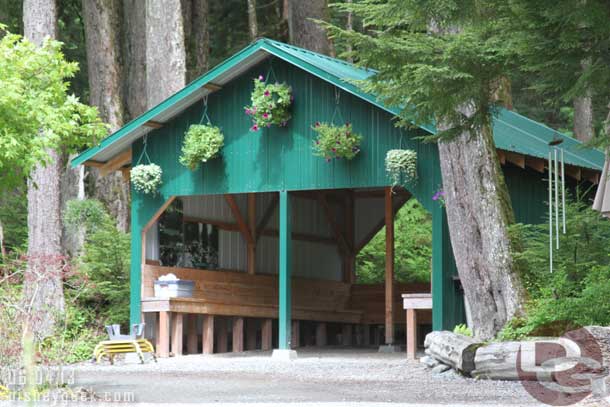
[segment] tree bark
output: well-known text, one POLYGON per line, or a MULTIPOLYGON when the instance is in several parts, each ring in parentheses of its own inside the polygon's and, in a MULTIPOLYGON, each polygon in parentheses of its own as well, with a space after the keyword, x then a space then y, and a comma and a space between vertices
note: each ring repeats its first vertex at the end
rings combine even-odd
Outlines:
POLYGON ((171 95, 185 86, 186 76, 186 63, 185 40, 182 6, 180 0, 158 0, 154 1, 147 1, 146 10, 146 68, 147 98, 148 108, 153 107, 171 95))
POLYGON ((313 0, 309 1, 293 0, 288 0, 288 17, 289 35, 290 43, 303 48, 326 55, 334 55, 334 50, 332 44, 328 38, 326 31, 320 26, 309 19, 315 19, 329 21, 329 16, 327 4, 327 0, 313 0))
POLYGON ((124 38, 123 42, 124 46, 123 52, 124 58, 124 81, 123 85, 126 111, 124 117, 125 121, 131 120, 145 112, 147 108, 146 65, 146 42, 147 38, 146 29, 146 4, 149 0, 123 0, 123 20, 124 38))
MULTIPOLYGON (((35 168, 28 183, 28 262, 24 284, 25 299, 30 307, 29 330, 38 340, 52 334, 58 318, 64 313, 64 299, 62 273, 62 238, 60 181, 62 173, 61 156, 55 151, 49 151, 49 163, 45 166, 40 165, 35 168)), ((57 6, 54 0, 24 0, 23 7, 24 36, 39 47, 46 38, 57 38, 58 27, 57 22, 57 6)), ((44 137, 43 132, 38 137, 44 137)))
POLYGON ((594 136, 593 115, 593 107, 591 93, 589 90, 586 96, 574 98, 573 104, 574 110, 574 127, 573 129, 575 138, 580 141, 587 142, 591 140, 594 136))
MULTIPOLYGON (((98 108, 102 119, 109 124, 111 133, 117 130, 124 124, 124 110, 123 77, 121 51, 120 30, 122 18, 121 2, 117 0, 83 0, 82 4, 87 52, 88 73, 90 92, 89 102, 98 108)), ((129 184, 124 182, 121 174, 117 172, 102 177, 97 168, 89 168, 89 175, 92 179, 94 197, 103 202, 116 222, 119 229, 125 232, 129 230, 129 184)))
POLYGON ((197 78, 208 70, 210 41, 209 38, 209 5, 208 0, 182 0, 183 12, 183 18, 187 67, 187 79, 189 82, 197 78))
POLYGON ((257 14, 256 9, 256 0, 247 0, 248 12, 248 21, 250 40, 253 41, 258 37, 257 14))
MULTIPOLYGON (((515 221, 508 191, 495 149, 491 128, 487 127, 478 133, 465 132, 449 141, 439 141, 438 146, 446 205, 447 217, 453 251, 459 275, 466 298, 471 306, 471 315, 475 337, 484 340, 490 339, 498 333, 510 319, 521 313, 525 299, 525 293, 513 261, 508 226, 515 221)), ((471 106, 461 109, 467 117, 473 114, 475 108, 471 106)))
POLYGON ((435 331, 428 334, 425 339, 425 353, 437 360, 467 375, 474 370, 475 366, 474 361, 477 348, 482 345, 469 337, 448 331, 435 331))

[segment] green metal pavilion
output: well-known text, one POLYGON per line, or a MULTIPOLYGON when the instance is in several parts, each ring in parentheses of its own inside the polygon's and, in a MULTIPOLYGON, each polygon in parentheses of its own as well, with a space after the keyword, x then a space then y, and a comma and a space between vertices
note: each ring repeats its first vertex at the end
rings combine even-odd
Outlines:
MULTIPOLYGON (((394 126, 397 109, 383 104, 373 95, 364 93, 352 83, 375 75, 375 71, 359 68, 347 62, 268 39, 259 39, 74 159, 71 166, 88 165, 99 167, 105 172, 120 170, 127 172, 140 155, 146 137, 149 157, 163 169, 163 183, 158 195, 145 195, 132 190, 131 227, 131 323, 139 322, 142 314, 143 268, 147 260, 146 235, 173 198, 198 199, 202 206, 219 196, 235 196, 233 211, 246 212, 247 194, 279 194, 279 211, 275 216, 278 227, 276 236, 267 236, 266 244, 274 247, 257 249, 260 257, 277 255, 277 262, 265 268, 265 259, 257 259, 262 274, 279 274, 279 334, 278 345, 282 350, 290 348, 291 305, 291 275, 323 277, 321 270, 342 269, 341 260, 329 252, 316 252, 316 246, 307 247, 291 238, 297 228, 307 228, 316 223, 315 216, 292 198, 315 192, 345 191, 364 198, 355 203, 353 233, 346 240, 343 260, 353 262, 356 247, 383 218, 388 198, 365 201, 391 185, 384 166, 386 151, 402 147, 417 151, 417 183, 404 185, 404 189, 431 213, 433 227, 432 264, 433 330, 450 329, 465 319, 464 305, 458 284, 444 208, 431 198, 442 184, 437 145, 420 141, 419 136, 435 133, 431 126, 402 131, 394 126), (268 73, 271 67, 278 81, 291 85, 295 99, 288 127, 250 131, 250 118, 244 114, 244 106, 249 104, 254 78, 268 73), (352 161, 336 160, 330 163, 312 154, 312 123, 331 120, 338 94, 342 115, 363 138, 360 154, 352 161), (199 123, 206 94, 209 115, 213 124, 222 128, 225 138, 222 156, 192 171, 178 163, 184 134, 190 124, 199 123)), ((577 141, 512 111, 501 110, 494 120, 494 138, 518 222, 539 223, 544 221, 547 192, 545 176, 550 141, 560 138, 565 152, 566 172, 573 181, 598 182, 604 159, 602 152, 584 147, 577 141)), ((245 245, 250 244, 247 230, 243 241, 226 245, 224 256, 240 266, 227 267, 245 272, 244 262, 236 260, 245 245)), ((320 233, 340 245, 341 235, 331 229, 320 233)), ((341 280, 341 273, 330 270, 328 280, 341 280)), ((240 240, 242 224, 236 230, 226 232, 240 240)), ((330 211, 340 216, 344 209, 337 205, 330 211)))

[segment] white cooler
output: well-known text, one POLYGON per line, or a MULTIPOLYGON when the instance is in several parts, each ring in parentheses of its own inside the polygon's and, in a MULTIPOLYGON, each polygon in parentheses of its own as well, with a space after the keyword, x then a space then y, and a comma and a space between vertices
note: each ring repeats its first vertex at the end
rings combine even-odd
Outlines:
POLYGON ((156 298, 190 297, 194 296, 193 295, 194 282, 190 280, 155 280, 154 285, 154 294, 156 298))

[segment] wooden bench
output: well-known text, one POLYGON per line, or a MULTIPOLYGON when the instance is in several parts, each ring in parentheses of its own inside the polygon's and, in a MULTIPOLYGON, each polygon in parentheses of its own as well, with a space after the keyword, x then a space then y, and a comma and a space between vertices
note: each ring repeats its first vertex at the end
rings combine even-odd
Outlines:
MULTIPOLYGON (((169 356, 170 316, 171 316, 172 353, 182 354, 182 342, 184 315, 189 314, 187 345, 190 354, 197 346, 196 318, 192 315, 204 314, 202 338, 204 353, 212 353, 214 348, 214 316, 233 316, 233 351, 243 351, 243 340, 244 318, 259 318, 264 320, 261 325, 262 350, 271 350, 272 332, 272 320, 278 318, 278 280, 276 275, 250 275, 243 272, 227 271, 213 271, 143 265, 143 290, 142 313, 159 313, 157 337, 157 348, 160 356, 169 356), (154 282, 159 276, 171 272, 180 278, 195 281, 193 298, 178 298, 162 299, 154 298, 154 282)), ((344 343, 349 344, 351 337, 351 324, 358 324, 362 319, 363 312, 349 307, 351 284, 334 281, 292 278, 292 291, 293 347, 299 346, 299 321, 317 321, 316 336, 318 345, 326 345, 326 322, 344 323, 344 343)), ((251 344, 256 343, 257 327, 250 323, 247 327, 247 339, 251 344)), ((226 351, 226 338, 222 337, 217 347, 226 351)), ((219 326, 220 334, 226 335, 226 326, 219 326)))

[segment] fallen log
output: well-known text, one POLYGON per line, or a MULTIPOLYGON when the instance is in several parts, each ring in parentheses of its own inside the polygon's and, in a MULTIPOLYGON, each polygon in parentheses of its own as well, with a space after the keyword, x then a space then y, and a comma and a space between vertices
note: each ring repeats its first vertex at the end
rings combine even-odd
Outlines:
MULTIPOLYGON (((478 348, 474 360, 475 369, 470 373, 474 377, 485 379, 498 380, 520 380, 519 373, 517 367, 517 354, 523 342, 515 342, 504 342, 492 343, 478 348)), ((532 347, 525 347, 521 352, 530 352, 532 347)), ((525 358, 529 358, 533 355, 521 355, 525 358)))
POLYGON ((474 369, 474 359, 477 348, 482 345, 471 338, 448 331, 434 331, 427 335, 424 344, 426 349, 425 353, 430 356, 468 376, 474 369))

